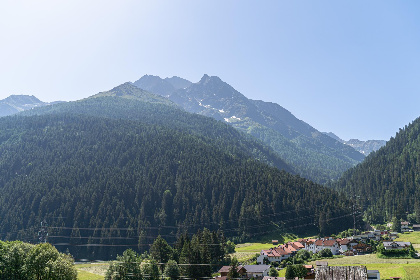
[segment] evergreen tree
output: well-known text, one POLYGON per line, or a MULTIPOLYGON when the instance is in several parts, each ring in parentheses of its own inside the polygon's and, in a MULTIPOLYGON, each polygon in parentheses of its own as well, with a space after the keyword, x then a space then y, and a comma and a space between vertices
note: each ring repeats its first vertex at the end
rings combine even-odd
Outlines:
POLYGON ((274 277, 278 277, 279 275, 279 274, 276 268, 272 267, 271 267, 269 272, 269 276, 274 277))
POLYGON ((151 280, 159 280, 159 268, 157 262, 154 260, 150 260, 150 261, 144 264, 143 263, 142 272, 145 278, 151 280))
MULTIPOLYGON (((164 239, 159 235, 155 240, 151 246, 150 251, 150 256, 159 263, 166 263, 172 256, 173 251, 170 245, 168 245, 168 244, 165 239, 164 239)), ((164 268, 162 264, 162 272, 164 268)))
POLYGON ((122 256, 117 256, 117 261, 111 263, 106 273, 105 280, 118 280, 129 279, 142 280, 142 274, 140 266, 141 262, 141 258, 137 254, 137 253, 130 249, 127 249, 122 256))
POLYGON ((397 217, 394 217, 392 220, 392 226, 391 230, 394 232, 401 232, 401 224, 400 220, 397 219, 397 217))
POLYGON ((286 267, 285 278, 288 280, 295 279, 296 275, 295 271, 295 267, 292 265, 290 265, 286 267))
POLYGON ((239 265, 238 260, 234 257, 231 262, 228 274, 227 275, 227 279, 237 279, 241 277, 241 276, 238 271, 239 265))
POLYGON ((173 260, 169 260, 166 266, 165 267, 164 275, 172 280, 175 280, 179 278, 180 274, 180 270, 178 264, 173 260))

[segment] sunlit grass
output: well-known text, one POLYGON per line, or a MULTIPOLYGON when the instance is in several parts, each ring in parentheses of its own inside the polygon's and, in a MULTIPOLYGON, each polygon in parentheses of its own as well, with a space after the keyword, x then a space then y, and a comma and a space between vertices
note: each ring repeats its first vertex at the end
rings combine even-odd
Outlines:
POLYGON ((80 280, 104 280, 104 276, 99 275, 95 274, 80 270, 78 270, 78 275, 77 279, 80 280))
POLYGON ((413 244, 420 244, 420 232, 409 232, 411 233, 399 234, 399 237, 396 239, 394 240, 397 241, 410 242, 413 244))
POLYGON ((94 263, 80 264, 76 264, 75 266, 78 272, 78 280, 103 280, 107 269, 108 269, 109 265, 109 263, 105 262, 103 263, 94 263))

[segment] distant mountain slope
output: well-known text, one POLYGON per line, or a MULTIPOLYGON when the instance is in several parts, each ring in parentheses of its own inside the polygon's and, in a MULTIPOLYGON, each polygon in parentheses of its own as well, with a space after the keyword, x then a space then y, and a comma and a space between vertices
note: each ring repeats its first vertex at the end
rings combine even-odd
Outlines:
MULTIPOLYGON (((228 236, 253 235, 282 228, 287 231, 314 228, 325 234, 347 228, 351 220, 349 201, 337 193, 307 180, 270 166, 254 159, 256 154, 267 157, 266 161, 275 160, 276 155, 265 152, 261 144, 250 140, 242 133, 221 122, 209 118, 188 113, 168 105, 140 101, 132 98, 105 96, 34 109, 19 115, 0 119, 0 239, 33 239, 38 230, 39 222, 46 219, 51 228, 49 241, 64 250, 68 248, 77 257, 108 259, 130 246, 141 250, 159 233, 171 240, 180 232, 194 233, 198 228, 223 229, 228 236)), ((113 89, 114 94, 128 89, 124 84, 121 89, 113 89)))
POLYGON ((127 82, 108 91, 101 92, 93 96, 93 98, 104 97, 121 97, 127 99, 132 99, 144 102, 162 104, 170 106, 177 106, 173 102, 159 95, 153 94, 149 92, 137 87, 132 84, 127 82))
POLYGON ((364 141, 356 139, 351 139, 348 141, 343 140, 338 137, 338 136, 331 132, 327 132, 329 133, 324 133, 324 134, 329 136, 334 139, 344 144, 348 145, 352 147, 359 152, 365 155, 366 156, 370 154, 371 152, 376 151, 386 144, 386 140, 370 140, 364 141))
MULTIPOLYGON (((204 75, 198 83, 193 83, 189 87, 177 90, 171 93, 162 94, 188 111, 212 117, 218 120, 223 120, 236 128, 240 129, 260 139, 270 146, 302 176, 320 183, 324 183, 332 179, 338 179, 344 171, 363 160, 364 156, 350 147, 342 144, 321 133, 306 123, 298 119, 278 104, 253 100, 247 98, 219 78, 204 75)), ((143 84, 135 84, 153 91, 153 86, 159 77, 153 77, 153 83, 148 84, 150 77, 146 76, 141 79, 143 84)), ((161 94, 157 90, 155 93, 161 94)))
POLYGON ((358 201, 364 210, 367 210, 365 216, 367 220, 373 223, 383 223, 390 220, 394 217, 406 219, 408 213, 412 214, 415 213, 415 221, 420 224, 420 179, 419 175, 420 167, 420 119, 417 119, 403 129, 402 129, 381 148, 377 151, 372 153, 366 158, 364 162, 349 170, 342 177, 333 187, 338 190, 342 191, 351 196, 356 195, 358 201))
POLYGON ((11 115, 25 110, 31 109, 35 107, 44 106, 48 104, 48 103, 43 102, 38 99, 34 96, 24 95, 12 95, 6 98, 7 99, 0 100, 0 117, 11 115))
POLYGON ((371 140, 363 141, 356 139, 351 139, 348 141, 346 141, 343 143, 352 147, 361 153, 367 156, 368 155, 372 152, 379 150, 382 147, 386 144, 386 140, 371 140))
POLYGON ((145 75, 138 80, 133 83, 136 86, 142 89, 165 96, 169 96, 175 91, 179 89, 185 88, 192 84, 191 82, 185 79, 174 76, 175 77, 162 79, 160 77, 151 75, 145 75))
MULTIPOLYGON (((223 123, 215 121, 214 119, 186 112, 169 100, 158 95, 147 92, 140 89, 129 83, 125 83, 106 92, 99 93, 89 98, 75 102, 54 105, 29 111, 23 112, 24 116, 57 113, 67 113, 119 119, 135 120, 150 124, 156 124, 173 129, 182 130, 197 135, 209 137, 222 149, 235 146, 235 152, 240 152, 274 166, 292 173, 296 172, 287 164, 274 152, 267 146, 223 123)), ((226 152, 233 152, 230 149, 226 152)))

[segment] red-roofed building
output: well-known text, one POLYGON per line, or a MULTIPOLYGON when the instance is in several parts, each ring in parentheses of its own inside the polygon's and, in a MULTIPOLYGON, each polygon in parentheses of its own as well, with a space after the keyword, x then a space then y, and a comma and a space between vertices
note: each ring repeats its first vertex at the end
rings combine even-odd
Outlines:
POLYGON ((298 251, 301 249, 304 249, 305 246, 300 242, 290 242, 283 245, 279 245, 278 247, 271 248, 268 250, 261 250, 260 255, 257 259, 257 263, 260 264, 264 264, 264 259, 266 259, 269 263, 273 262, 277 262, 279 263, 283 260, 288 258, 294 255, 298 251))

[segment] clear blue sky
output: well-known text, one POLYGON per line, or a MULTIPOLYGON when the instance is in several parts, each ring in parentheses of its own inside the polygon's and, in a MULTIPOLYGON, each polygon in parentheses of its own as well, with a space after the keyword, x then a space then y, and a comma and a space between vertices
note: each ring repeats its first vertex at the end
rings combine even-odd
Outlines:
POLYGON ((402 127, 420 116, 420 1, 410 1, 364 1, 243 1, 196 1, 158 0, 142 1, 60 1, 50 0, 30 1, 2 0, 0 4, 0 100, 12 94, 32 94, 44 101, 80 99, 108 89, 127 81, 135 81, 146 73, 164 77, 176 75, 197 82, 204 73, 218 76, 248 97, 277 103, 321 131, 332 131, 345 140, 350 138, 387 140, 402 127))

